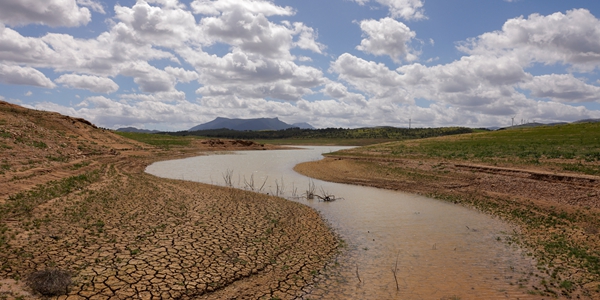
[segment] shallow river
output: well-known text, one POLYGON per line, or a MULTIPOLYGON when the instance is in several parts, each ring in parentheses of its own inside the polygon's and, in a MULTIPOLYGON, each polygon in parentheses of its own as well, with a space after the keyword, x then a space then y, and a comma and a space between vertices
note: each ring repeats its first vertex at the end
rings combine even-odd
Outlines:
POLYGON ((535 278, 535 262, 505 240, 513 228, 499 220, 473 210, 445 202, 401 192, 333 183, 310 179, 293 171, 295 165, 301 162, 322 159, 322 153, 339 150, 343 147, 307 147, 299 150, 251 151, 211 155, 154 163, 145 170, 149 173, 161 177, 224 185, 228 177, 234 187, 257 190, 282 196, 305 204, 319 211, 347 245, 335 263, 331 263, 306 298, 347 299, 525 299, 536 298, 528 293, 535 278), (315 193, 334 195, 339 200, 332 202, 306 199, 303 195, 312 183, 315 187, 315 193))

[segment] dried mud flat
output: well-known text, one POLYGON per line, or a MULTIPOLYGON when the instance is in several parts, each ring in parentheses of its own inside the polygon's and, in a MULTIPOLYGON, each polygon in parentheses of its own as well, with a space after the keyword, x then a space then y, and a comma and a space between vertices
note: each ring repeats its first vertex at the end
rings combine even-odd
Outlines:
POLYGON ((511 242, 516 242, 525 247, 538 261, 538 268, 545 277, 530 293, 545 298, 551 297, 583 299, 600 299, 600 263, 596 253, 600 246, 600 177, 572 174, 562 174, 529 168, 504 168, 492 166, 467 164, 463 161, 442 161, 436 160, 328 155, 324 160, 304 163, 296 166, 295 170, 304 175, 323 180, 403 191, 420 194, 475 208, 500 217, 519 227, 521 231, 513 233, 511 242))
POLYGON ((336 251, 338 241, 318 214, 306 206, 279 198, 232 189, 182 181, 162 179, 143 173, 145 166, 154 161, 194 155, 200 150, 264 149, 262 145, 232 141, 196 142, 191 147, 163 150, 122 138, 107 130, 98 129, 84 120, 71 118, 52 113, 34 111, 0 102, 0 140, 2 171, 0 177, 0 299, 33 299, 46 297, 31 289, 40 284, 27 279, 33 272, 43 270, 63 270, 69 273, 73 284, 51 298, 60 299, 292 299, 308 293, 314 280, 336 251))

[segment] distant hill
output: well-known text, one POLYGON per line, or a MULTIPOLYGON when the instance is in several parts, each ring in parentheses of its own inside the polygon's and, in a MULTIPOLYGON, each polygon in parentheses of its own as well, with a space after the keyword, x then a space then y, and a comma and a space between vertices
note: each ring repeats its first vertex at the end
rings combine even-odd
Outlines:
POLYGON ((294 127, 302 129, 315 129, 315 127, 314 127, 308 123, 304 122, 300 122, 302 123, 296 123, 292 124, 292 127, 294 127))
POLYGON ((307 123, 296 123, 291 125, 281 121, 277 118, 266 118, 244 119, 233 119, 218 117, 212 121, 193 127, 187 131, 191 131, 221 129, 228 129, 240 131, 250 131, 273 130, 280 130, 297 127, 306 129, 307 128, 315 128, 307 123))
POLYGON ((573 122, 574 123, 595 123, 600 122, 600 119, 583 119, 585 120, 581 120, 573 122))
POLYGON ((583 120, 575 121, 570 123, 568 122, 543 123, 534 122, 505 127, 503 128, 497 128, 497 130, 511 129, 526 128, 530 128, 542 126, 553 126, 570 124, 591 123, 600 122, 600 119, 585 119, 583 120))
POLYGON ((123 128, 120 128, 115 131, 123 132, 127 132, 142 133, 157 133, 161 131, 156 130, 152 130, 140 129, 133 127, 127 127, 123 128))

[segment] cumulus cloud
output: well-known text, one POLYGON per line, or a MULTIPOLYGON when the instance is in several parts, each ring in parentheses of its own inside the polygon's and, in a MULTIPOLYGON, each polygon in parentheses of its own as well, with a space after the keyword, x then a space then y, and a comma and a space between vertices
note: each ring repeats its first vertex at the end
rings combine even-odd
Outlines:
POLYGON ((416 35, 415 31, 411 31, 409 27, 402 23, 390 18, 386 18, 379 20, 364 20, 359 23, 365 37, 362 41, 360 45, 356 47, 358 50, 378 56, 383 55, 390 56, 394 62, 398 63, 403 59, 407 61, 417 60, 418 54, 407 45, 416 35))
POLYGON ((349 92, 346 86, 340 83, 336 82, 330 82, 326 84, 323 92, 327 95, 335 99, 341 100, 350 103, 356 104, 364 107, 368 104, 367 100, 365 96, 361 94, 349 92))
POLYGON ((36 86, 40 87, 49 88, 53 88, 57 86, 41 72, 35 69, 30 67, 26 67, 6 65, 0 64, 0 82, 9 84, 26 85, 36 86))
MULTIPOLYGON (((388 7, 390 14, 393 18, 402 18, 408 20, 415 20, 426 19, 423 9, 423 5, 424 5, 422 0, 372 0, 384 6, 388 7)), ((371 0, 353 0, 361 5, 365 5, 367 3, 371 0)))
POLYGON ((502 30, 483 34, 476 38, 471 39, 461 44, 458 48, 468 54, 503 56, 511 55, 518 58, 524 65, 531 63, 554 64, 558 63, 570 65, 577 70, 590 71, 600 67, 600 21, 586 9, 569 10, 564 14, 559 12, 546 16, 532 14, 527 18, 521 17, 509 20, 503 25, 502 30))
POLYGON ((543 75, 534 77, 531 81, 521 84, 520 87, 530 90, 532 96, 542 98, 549 98, 554 101, 567 103, 588 102, 600 102, 600 87, 588 84, 570 74, 551 74, 549 75, 543 75))
POLYGON ((68 74, 64 74, 54 81, 70 88, 91 90, 90 91, 98 93, 112 93, 117 91, 119 87, 114 81, 108 78, 104 77, 92 76, 88 75, 68 74))
POLYGON ((408 98, 402 83, 400 75, 396 72, 389 69, 383 64, 365 60, 344 52, 336 61, 331 63, 330 71, 339 74, 339 78, 358 90, 369 95, 372 101, 375 99, 392 99, 396 102, 413 103, 413 99, 408 98))
POLYGON ((98 2, 93 0, 77 0, 76 3, 82 6, 88 7, 94 11, 102 14, 106 14, 105 10, 101 3, 98 2))
MULTIPOLYGON (((88 8, 78 6, 77 0, 47 0, 43 1, 31 0, 4 0, 0 2, 0 21, 6 24, 15 26, 31 24, 40 24, 55 27, 63 26, 72 27, 88 24, 91 20, 91 14, 88 8)), ((96 2, 90 0, 82 1, 82 5, 90 5, 93 9, 97 9, 96 2)))
POLYGON ((284 16, 289 16, 295 13, 291 7, 283 7, 275 5, 269 1, 257 0, 238 1, 234 0, 195 0, 190 4, 195 14, 212 15, 218 15, 224 12, 235 10, 242 10, 252 14, 261 14, 265 16, 271 16, 275 15, 284 16))
POLYGON ((177 47, 188 41, 202 42, 204 39, 202 32, 196 23, 195 18, 191 12, 180 6, 175 3, 171 3, 167 1, 161 1, 163 6, 152 6, 147 2, 142 1, 135 3, 131 8, 119 5, 115 6, 115 15, 116 19, 122 22, 120 28, 121 34, 138 43, 151 44, 168 47, 177 47))
POLYGON ((120 73, 126 76, 134 77, 134 82, 139 86, 142 92, 153 93, 174 91, 175 80, 168 72, 159 69, 151 65, 145 61, 136 61, 131 63, 124 67, 120 73))

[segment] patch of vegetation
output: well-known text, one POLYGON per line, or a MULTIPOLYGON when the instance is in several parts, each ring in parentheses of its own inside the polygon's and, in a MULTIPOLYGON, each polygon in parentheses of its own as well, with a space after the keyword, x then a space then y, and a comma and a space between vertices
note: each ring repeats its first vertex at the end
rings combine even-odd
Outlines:
POLYGON ((41 149, 43 149, 48 148, 47 144, 43 143, 45 142, 37 141, 33 141, 32 145, 36 148, 41 149))
POLYGON ((140 142, 159 147, 164 148, 168 148, 172 146, 190 146, 191 141, 196 138, 190 137, 185 137, 162 134, 139 133, 125 132, 120 132, 116 131, 115 133, 121 136, 140 142))
POLYGON ((8 132, 4 131, 5 130, 0 129, 0 137, 5 138, 11 138, 12 135, 8 132))
POLYGON ((179 136, 199 136, 211 138, 245 139, 254 140, 269 140, 269 144, 273 140, 285 139, 290 140, 299 140, 304 143, 308 140, 319 141, 317 142, 328 141, 330 145, 332 140, 376 140, 381 141, 415 139, 475 132, 472 128, 456 127, 434 128, 413 128, 378 127, 374 128, 364 128, 348 129, 340 128, 308 129, 292 128, 281 130, 249 131, 241 131, 226 129, 202 130, 190 132, 186 131, 171 133, 167 134, 179 136))
POLYGON ((57 197, 65 195, 90 184, 98 180, 100 176, 98 170, 96 170, 88 173, 70 177, 57 181, 53 181, 43 185, 40 185, 31 190, 10 195, 8 199, 4 204, 0 205, 0 220, 16 216, 26 215, 29 216, 35 207, 57 197))
POLYGON ((59 156, 47 155, 46 158, 51 161, 62 162, 66 162, 70 159, 69 158, 68 156, 64 156, 60 155, 59 156))
POLYGON ((75 163, 71 168, 72 170, 76 170, 86 166, 90 165, 91 162, 89 161, 84 161, 80 163, 75 163))

